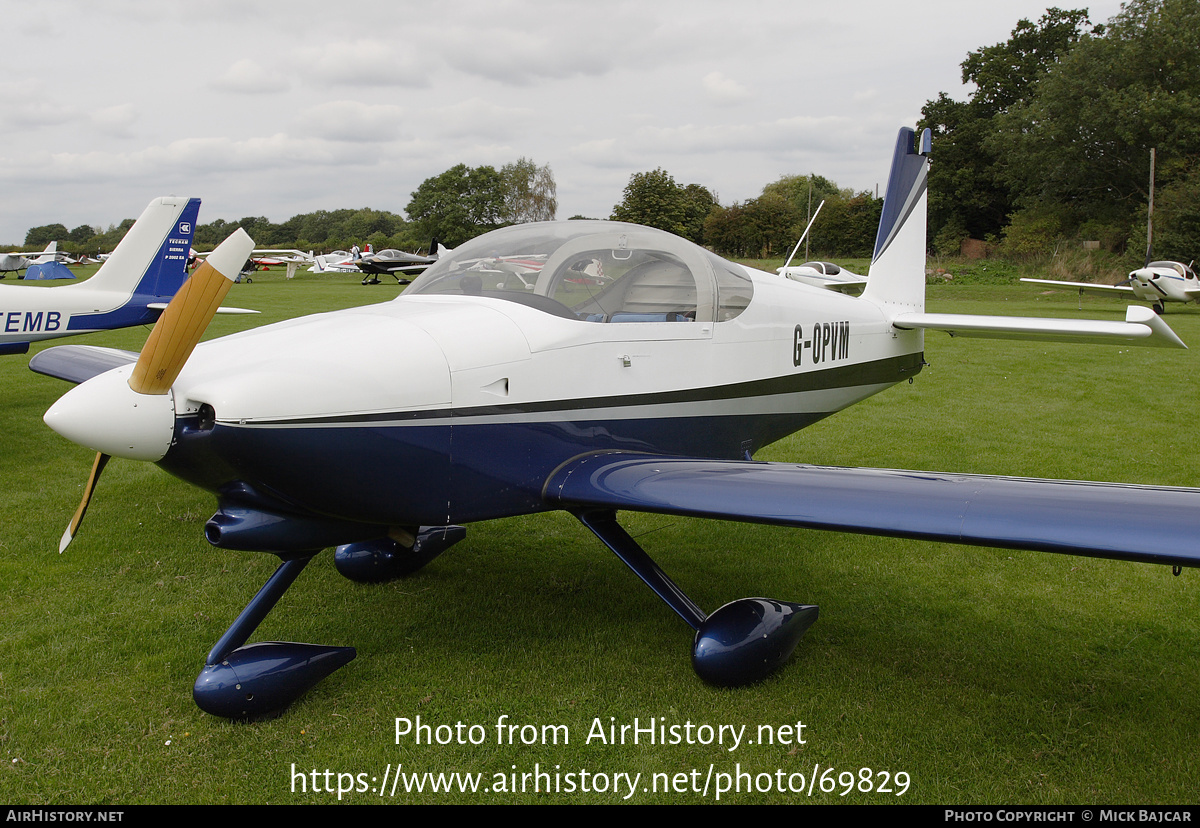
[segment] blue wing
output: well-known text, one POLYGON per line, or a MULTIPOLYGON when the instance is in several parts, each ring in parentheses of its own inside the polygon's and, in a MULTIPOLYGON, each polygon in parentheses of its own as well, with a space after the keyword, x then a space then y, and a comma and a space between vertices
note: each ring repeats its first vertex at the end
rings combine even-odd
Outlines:
POLYGON ((105 347, 81 345, 63 345, 49 348, 38 353, 31 360, 28 367, 33 371, 78 384, 107 371, 128 364, 135 363, 139 355, 135 352, 105 347))
POLYGON ((597 508, 651 512, 1069 554, 1183 566, 1200 566, 1200 489, 863 468, 848 468, 739 461, 720 461, 621 453, 584 455, 563 465, 548 479, 543 495, 550 505, 574 511, 597 508))

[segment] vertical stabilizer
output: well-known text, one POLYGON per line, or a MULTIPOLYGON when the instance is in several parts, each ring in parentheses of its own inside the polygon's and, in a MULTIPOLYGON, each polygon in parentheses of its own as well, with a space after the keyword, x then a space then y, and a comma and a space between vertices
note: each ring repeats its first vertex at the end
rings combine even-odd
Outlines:
POLYGON ((926 250, 927 182, 932 133, 927 128, 918 137, 912 128, 900 128, 896 144, 874 251, 863 298, 879 306, 891 317, 898 313, 921 312, 924 307, 926 250))
POLYGON ((83 285, 93 290, 103 290, 132 296, 137 295, 149 301, 165 301, 172 297, 186 278, 186 266, 200 205, 199 198, 164 197, 153 199, 99 271, 83 285))

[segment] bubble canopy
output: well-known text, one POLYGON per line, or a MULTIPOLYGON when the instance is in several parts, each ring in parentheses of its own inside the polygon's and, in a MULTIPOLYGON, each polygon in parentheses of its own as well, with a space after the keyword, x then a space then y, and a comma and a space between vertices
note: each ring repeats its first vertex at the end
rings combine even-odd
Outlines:
POLYGON ((674 234, 638 225, 597 220, 523 224, 498 230, 473 239, 445 255, 421 275, 402 295, 471 295, 516 302, 562 318, 593 323, 678 323, 723 321, 734 318, 749 304, 754 285, 745 270, 674 234))

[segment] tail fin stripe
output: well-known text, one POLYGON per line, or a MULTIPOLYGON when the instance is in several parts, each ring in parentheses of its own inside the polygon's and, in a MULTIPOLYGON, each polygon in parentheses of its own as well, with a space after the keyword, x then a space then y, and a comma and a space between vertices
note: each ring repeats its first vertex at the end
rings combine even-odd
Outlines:
POLYGON ((877 260, 888 247, 908 219, 920 198, 926 192, 928 166, 924 156, 928 154, 931 141, 931 132, 926 128, 921 137, 921 147, 919 152, 915 144, 913 130, 904 127, 899 133, 885 197, 884 213, 881 217, 872 261, 877 260))

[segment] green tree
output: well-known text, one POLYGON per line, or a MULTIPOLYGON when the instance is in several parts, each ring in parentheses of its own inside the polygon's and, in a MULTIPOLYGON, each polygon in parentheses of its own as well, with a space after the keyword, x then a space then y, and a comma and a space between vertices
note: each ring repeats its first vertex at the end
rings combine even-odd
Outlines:
POLYGON ((88 225, 80 225, 70 231, 67 237, 69 241, 79 244, 85 244, 96 234, 96 230, 88 225))
POLYGON ((826 199, 824 208, 810 231, 810 249, 827 258, 864 257, 872 254, 882 208, 882 199, 875 198, 870 192, 861 192, 847 197, 837 196, 826 199))
POLYGON ((510 224, 540 221, 554 221, 557 209, 556 184, 549 164, 539 167, 531 160, 523 157, 517 161, 506 165, 499 171, 505 188, 503 221, 510 224))
POLYGON ((993 151, 1006 150, 1005 181, 1026 205, 1069 201, 1088 215, 1119 207, 1132 219, 1148 200, 1149 150, 1157 147, 1157 182, 1164 189, 1188 176, 1200 160, 1200 5, 1193 0, 1130 0, 1100 36, 1086 37, 1047 74, 1031 97, 998 118, 998 129, 987 145, 993 151))
POLYGON ((762 258, 788 255, 807 225, 810 215, 810 192, 813 214, 823 200, 824 206, 810 231, 809 246, 816 254, 832 258, 869 255, 872 250, 883 202, 866 192, 856 194, 819 175, 786 175, 764 187, 761 196, 742 203, 712 210, 705 223, 705 240, 717 253, 744 258, 762 258))
POLYGON ((69 232, 63 224, 59 223, 30 228, 24 242, 24 246, 43 248, 53 241, 65 241, 69 236, 69 232))
MULTIPOLYGON (((931 234, 950 244, 948 225, 956 236, 961 228, 978 239, 999 234, 1015 206, 1010 182, 1006 181, 1007 148, 994 142, 994 119, 1028 100, 1047 73, 1087 34, 1088 18, 1086 9, 1066 10, 1051 7, 1035 24, 1026 19, 1020 20, 1007 41, 973 51, 961 64, 963 81, 977 87, 967 102, 956 102, 943 93, 923 106, 921 125, 934 131, 936 164, 932 165, 929 182, 929 207, 931 234)), ((1103 32, 1103 26, 1092 30, 1092 34, 1103 32)))
POLYGON ((414 193, 405 211, 422 237, 436 237, 445 245, 452 247, 502 225, 505 209, 505 189, 502 175, 491 166, 469 168, 464 164, 459 164, 439 175, 425 180, 414 193))
POLYGON ((714 209, 719 209, 719 202, 715 194, 708 189, 698 184, 690 184, 683 188, 684 202, 684 229, 683 236, 698 244, 706 244, 704 229, 706 219, 714 209))
POLYGON ((692 184, 685 187, 678 185, 670 174, 660 167, 652 171, 633 174, 624 190, 622 201, 614 206, 611 218, 618 221, 626 221, 666 230, 698 243, 702 242, 706 219, 717 203, 716 197, 702 185, 692 184))
POLYGON ((682 190, 668 172, 660 167, 652 171, 633 174, 624 189, 622 201, 613 207, 612 220, 631 222, 664 230, 682 235, 686 214, 685 198, 682 190))
POLYGON ((838 197, 849 198, 853 195, 852 190, 840 190, 835 182, 814 173, 807 175, 785 175, 763 187, 763 194, 776 194, 785 198, 799 210, 801 215, 809 215, 809 204, 814 212, 820 202, 838 197))
MULTIPOLYGON (((1196 165, 1188 172, 1156 192, 1154 239, 1154 257, 1188 262, 1199 256, 1200 246, 1200 165, 1196 165)), ((1145 223, 1139 223, 1139 230, 1145 223)))

